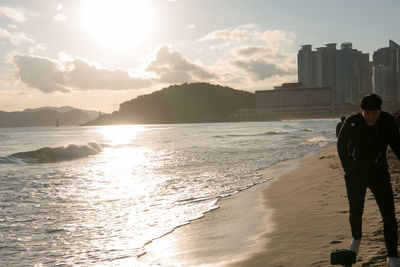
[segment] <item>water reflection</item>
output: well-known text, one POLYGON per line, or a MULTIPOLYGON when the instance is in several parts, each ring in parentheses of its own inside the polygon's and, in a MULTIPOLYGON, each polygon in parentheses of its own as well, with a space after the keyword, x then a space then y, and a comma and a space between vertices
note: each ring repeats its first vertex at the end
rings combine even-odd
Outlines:
POLYGON ((103 136, 108 145, 112 145, 131 144, 134 139, 136 139, 139 134, 147 129, 144 126, 140 125, 116 125, 114 126, 107 126, 98 128, 98 130, 103 136))
POLYGON ((157 225, 164 225, 162 221, 173 221, 175 216, 166 212, 161 212, 165 200, 161 197, 157 203, 157 197, 163 194, 163 177, 155 171, 163 166, 164 152, 151 149, 144 144, 140 143, 141 135, 147 129, 143 126, 129 125, 118 126, 102 127, 97 129, 102 136, 102 142, 105 146, 101 154, 92 158, 83 173, 86 173, 84 186, 86 190, 85 201, 88 206, 81 218, 81 223, 85 224, 86 229, 90 224, 91 233, 85 233, 88 239, 87 245, 89 250, 103 251, 103 257, 108 254, 108 258, 112 255, 119 255, 114 260, 110 259, 111 265, 122 265, 134 263, 137 255, 141 254, 144 243, 160 235, 165 232, 164 226, 158 229, 157 225), (148 231, 149 227, 156 228, 152 233, 148 231))

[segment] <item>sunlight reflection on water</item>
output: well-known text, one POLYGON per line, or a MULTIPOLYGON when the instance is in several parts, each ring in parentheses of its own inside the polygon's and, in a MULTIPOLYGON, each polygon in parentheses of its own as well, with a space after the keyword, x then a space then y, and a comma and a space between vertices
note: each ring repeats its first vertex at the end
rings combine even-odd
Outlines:
POLYGON ((107 144, 112 145, 131 144, 133 140, 137 138, 138 134, 139 134, 147 129, 144 126, 140 125, 118 125, 114 126, 109 126, 101 127, 97 128, 97 131, 102 135, 107 143, 107 144))
POLYGON ((41 164, 2 164, 0 170, 0 248, 0 265, 10 266, 17 261, 25 266, 62 264, 84 266, 137 266, 137 256, 145 252, 145 244, 196 218, 217 207, 215 202, 221 197, 230 195, 264 181, 256 171, 271 164, 317 150, 323 144, 335 140, 333 132, 335 122, 297 121, 291 122, 256 123, 198 124, 168 125, 127 125, 90 127, 6 129, 3 140, 6 150, 0 157, 5 157, 13 153, 34 150, 44 147, 56 147, 71 144, 80 145, 94 142, 103 149, 96 154, 71 160, 41 164), (328 134, 325 129, 333 129, 328 134), (305 127, 313 131, 304 131, 305 127), (285 129, 291 133, 283 133, 285 129))

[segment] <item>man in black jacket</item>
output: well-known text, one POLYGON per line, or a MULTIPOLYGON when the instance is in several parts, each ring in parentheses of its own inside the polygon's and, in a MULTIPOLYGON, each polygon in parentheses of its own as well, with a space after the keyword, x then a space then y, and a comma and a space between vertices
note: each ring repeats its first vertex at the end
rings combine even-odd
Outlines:
POLYGON ((379 207, 384 223, 384 230, 385 242, 387 250, 388 266, 400 266, 397 256, 398 231, 395 213, 393 194, 386 156, 387 145, 389 145, 400 161, 400 136, 398 127, 395 122, 394 117, 388 113, 381 110, 382 99, 375 94, 366 95, 360 102, 361 112, 348 118, 343 125, 338 138, 337 147, 342 166, 345 172, 345 179, 349 205, 350 209, 349 216, 353 240, 349 248, 357 254, 358 253, 362 235, 362 218, 366 189, 369 188, 372 192, 379 207))

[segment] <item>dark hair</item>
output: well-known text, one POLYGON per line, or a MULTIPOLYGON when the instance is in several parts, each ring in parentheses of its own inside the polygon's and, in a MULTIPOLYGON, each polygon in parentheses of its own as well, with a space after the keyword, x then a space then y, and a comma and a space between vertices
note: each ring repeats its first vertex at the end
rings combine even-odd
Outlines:
POLYGON ((379 110, 381 109, 382 101, 382 99, 376 94, 370 94, 363 97, 360 103, 360 107, 364 110, 368 110, 372 111, 379 110))

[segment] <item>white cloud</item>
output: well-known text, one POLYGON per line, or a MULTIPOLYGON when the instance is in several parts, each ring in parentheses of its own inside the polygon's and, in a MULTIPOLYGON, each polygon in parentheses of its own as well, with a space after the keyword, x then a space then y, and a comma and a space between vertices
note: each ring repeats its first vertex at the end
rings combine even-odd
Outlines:
POLYGON ((139 78, 133 77, 128 73, 121 70, 110 70, 103 68, 99 68, 82 59, 75 59, 71 61, 64 62, 36 56, 26 55, 15 55, 14 61, 18 69, 17 73, 17 77, 28 86, 39 90, 46 93, 51 93, 57 91, 64 92, 68 92, 72 90, 94 90, 98 89, 111 90, 121 90, 145 88, 151 86, 151 81, 139 78))
POLYGON ((5 29, 0 27, 0 39, 11 39, 12 35, 9 31, 5 29))
POLYGON ((217 76, 198 64, 194 63, 187 58, 183 56, 177 51, 171 51, 169 47, 165 45, 160 47, 156 53, 155 59, 148 65, 147 71, 152 72, 159 76, 159 81, 163 83, 179 83, 199 81, 212 80, 217 78, 217 76))
POLYGON ((72 61, 75 59, 67 53, 63 51, 60 51, 58 54, 59 61, 63 62, 67 62, 72 61))
POLYGON ((16 22, 22 23, 26 21, 27 19, 27 18, 24 13, 21 9, 3 6, 1 6, 0 9, 0 15, 2 15, 16 22))
POLYGON ((221 40, 227 42, 227 41, 244 42, 248 44, 262 44, 263 46, 274 47, 280 47, 284 45, 292 45, 296 36, 293 32, 289 32, 281 30, 268 30, 264 31, 258 26, 254 24, 248 24, 244 25, 240 25, 234 28, 230 28, 219 30, 217 30, 207 34, 203 37, 198 40, 202 42, 213 40, 221 40))
POLYGON ((9 24, 8 26, 9 28, 14 30, 18 30, 19 28, 17 25, 13 24, 9 24))
POLYGON ((0 27, 0 39, 5 39, 14 44, 20 44, 24 42, 34 43, 34 42, 31 38, 27 37, 25 33, 22 32, 18 33, 12 33, 10 32, 6 29, 0 27))
POLYGON ((65 22, 67 21, 67 17, 63 14, 58 14, 54 16, 54 20, 58 22, 65 22))
POLYGON ((28 51, 29 51, 29 54, 36 54, 40 51, 44 51, 47 50, 47 45, 44 43, 39 43, 37 44, 33 45, 35 46, 30 47, 28 51))
POLYGON ((247 41, 248 40, 252 37, 253 33, 252 32, 256 26, 256 25, 252 24, 248 24, 246 25, 241 25, 235 28, 231 28, 219 30, 214 31, 199 39, 199 41, 205 41, 222 39, 223 40, 247 41))
POLYGON ((10 41, 14 44, 20 44, 25 42, 32 43, 32 45, 35 41, 27 36, 25 33, 21 32, 19 33, 13 33, 11 39, 10 37, 10 41))
POLYGON ((216 64, 214 72, 220 73, 221 83, 226 82, 221 79, 225 79, 229 84, 234 85, 247 87, 259 88, 265 85, 272 86, 274 79, 278 83, 287 78, 287 81, 293 81, 293 77, 296 72, 296 54, 287 51, 288 46, 293 45, 294 41, 296 37, 294 33, 281 30, 265 30, 254 24, 248 24, 230 28, 217 30, 207 34, 198 40, 200 42, 212 42, 208 49, 215 54, 219 53, 220 57, 216 64))
POLYGON ((288 45, 292 45, 294 44, 294 40, 297 36, 292 32, 288 32, 281 30, 274 30, 270 31, 266 31, 258 33, 255 34, 257 34, 256 38, 263 41, 268 45, 275 47, 279 47, 283 45, 287 46, 288 45))

